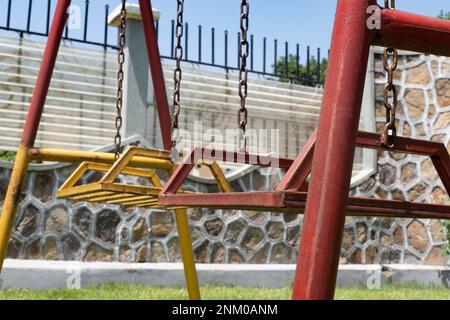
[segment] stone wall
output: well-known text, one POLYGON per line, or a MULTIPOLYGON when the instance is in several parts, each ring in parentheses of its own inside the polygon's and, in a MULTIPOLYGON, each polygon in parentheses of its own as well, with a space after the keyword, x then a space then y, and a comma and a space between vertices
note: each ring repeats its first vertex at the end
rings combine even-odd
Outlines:
MULTIPOLYGON (((63 167, 46 171, 31 171, 27 179, 8 252, 9 258, 98 261, 173 262, 180 260, 180 252, 173 214, 161 211, 136 209, 124 210, 116 206, 74 203, 54 198, 56 190, 72 171, 74 167, 63 167)), ((210 263, 293 263, 296 257, 303 216, 282 214, 222 210, 190 209, 189 215, 197 262, 210 263)), ((410 263, 445 264, 447 259, 442 250, 444 232, 440 221, 379 218, 347 218, 342 249, 341 263, 410 263)), ((401 56, 398 70, 394 76, 400 93, 398 119, 398 135, 444 142, 450 149, 450 59, 406 54, 401 56)), ((430 161, 424 157, 380 152, 378 156, 378 172, 353 190, 351 194, 381 198, 442 203, 446 194, 430 161)), ((280 180, 283 174, 278 170, 270 171, 256 169, 233 183, 233 189, 243 191, 272 189, 280 180)), ((377 128, 381 130, 384 119, 384 108, 382 102, 382 88, 385 80, 380 57, 377 53, 375 61, 375 72, 377 128)), ((10 169, 0 169, 0 200, 3 200, 10 173, 10 169)), ((192 190, 208 191, 214 187, 192 182, 190 186, 192 190)), ((89 182, 98 179, 96 175, 88 175, 84 179, 89 182)))
MULTIPOLYGON (((399 93, 399 103, 397 115, 397 130, 399 135, 414 138, 442 142, 450 149, 450 59, 406 53, 400 56, 398 70, 393 76, 399 93)), ((441 247, 445 236, 441 223, 435 220, 389 219, 364 219, 360 224, 350 225, 346 230, 343 251, 347 253, 346 261, 355 263, 391 262, 441 264, 447 263, 441 247)), ((357 195, 400 200, 437 203, 441 204, 446 201, 447 195, 430 159, 425 157, 387 152, 378 152, 378 173, 353 191, 357 195)), ((383 92, 385 80, 381 54, 376 54, 375 63, 375 79, 377 132, 382 132, 385 120, 385 111, 383 103, 383 92)))

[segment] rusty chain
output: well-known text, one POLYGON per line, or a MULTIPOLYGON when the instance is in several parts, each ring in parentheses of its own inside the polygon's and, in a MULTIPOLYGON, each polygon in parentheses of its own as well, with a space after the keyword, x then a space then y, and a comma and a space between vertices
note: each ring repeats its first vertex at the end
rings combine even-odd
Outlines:
POLYGON ((395 0, 387 0, 383 1, 385 2, 385 8, 389 8, 395 10, 395 0))
POLYGON ((116 160, 120 157, 121 151, 121 142, 122 144, 121 130, 123 123, 122 113, 123 103, 123 89, 124 73, 123 68, 125 60, 125 55, 124 51, 126 38, 125 39, 126 25, 126 0, 122 0, 122 5, 120 14, 119 37, 119 42, 118 59, 119 69, 117 75, 117 86, 116 109, 117 113, 115 121, 116 135, 114 139, 115 151, 115 156, 116 160))
MULTIPOLYGON (((387 81, 384 90, 384 106, 386 110, 386 122, 383 133, 381 137, 381 144, 386 147, 393 148, 395 139, 397 134, 396 129, 395 119, 398 102, 397 89, 393 82, 394 74, 398 64, 398 53, 396 49, 392 48, 387 48, 384 50, 383 61, 383 65, 384 69, 387 73, 387 81)), ((385 7, 394 10, 395 8, 395 0, 385 0, 385 7)))
MULTIPOLYGON (((175 55, 176 65, 174 71, 174 80, 173 103, 173 114, 172 131, 178 129, 178 120, 181 108, 180 99, 180 93, 182 76, 181 61, 183 57, 182 39, 184 32, 183 20, 184 8, 184 0, 177 0, 177 10, 176 31, 175 29, 176 37, 175 55)), ((173 141, 174 143, 177 141, 173 141)))
POLYGON ((246 151, 246 138, 245 134, 248 121, 248 111, 246 107, 246 100, 248 92, 248 78, 247 59, 249 55, 249 48, 248 35, 247 37, 249 26, 249 0, 241 0, 241 8, 240 23, 241 35, 242 35, 240 44, 239 53, 241 60, 239 72, 239 85, 240 107, 238 114, 238 124, 241 131, 240 143, 240 147, 241 151, 246 151))

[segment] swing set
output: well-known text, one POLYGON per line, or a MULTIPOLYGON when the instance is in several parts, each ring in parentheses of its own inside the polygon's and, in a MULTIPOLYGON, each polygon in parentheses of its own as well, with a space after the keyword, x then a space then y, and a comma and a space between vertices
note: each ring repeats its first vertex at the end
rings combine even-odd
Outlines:
POLYGON ((416 15, 395 10, 395 0, 386 0, 383 8, 377 6, 376 0, 338 0, 327 76, 319 125, 294 160, 247 153, 246 127, 248 120, 248 111, 246 107, 249 46, 247 38, 250 8, 248 0, 241 0, 240 28, 241 32, 239 83, 240 108, 238 112, 239 140, 239 152, 211 149, 197 148, 183 154, 177 147, 178 138, 178 118, 181 108, 182 48, 184 0, 177 0, 176 38, 173 107, 173 116, 169 112, 169 108, 150 0, 139 0, 164 150, 131 147, 121 153, 122 91, 126 19, 126 0, 122 0, 119 31, 119 60, 115 153, 104 153, 33 148, 66 20, 70 0, 59 0, 57 6, 14 167, 0 218, 0 270, 3 263, 18 203, 19 195, 29 162, 33 159, 74 163, 81 163, 58 191, 57 197, 71 200, 113 204, 125 206, 175 210, 188 293, 191 299, 200 299, 186 208, 199 207, 305 214, 301 243, 294 284, 293 299, 332 299, 334 295, 345 215, 359 216, 450 219, 450 206, 356 197, 348 197, 355 147, 413 154, 430 157, 446 190, 450 195, 450 157, 445 144, 396 136, 395 121, 398 94, 392 78, 397 66, 397 49, 450 56, 450 21, 416 15), (384 62, 387 78, 384 93, 384 105, 386 109, 386 124, 383 134, 358 132, 358 127, 370 45, 385 46, 384 62), (287 173, 274 191, 234 192, 218 163, 225 160, 230 162, 268 167, 274 164, 287 173), (196 193, 183 190, 182 186, 191 171, 198 163, 209 168, 219 187, 220 193, 196 193), (151 186, 133 185, 117 182, 120 174, 136 176, 148 180, 151 186), (87 171, 105 172, 104 176, 97 182, 81 185, 76 184, 87 171), (171 175, 165 186, 155 173, 155 169, 164 169, 171 175), (372 18, 380 21, 380 29, 369 28, 368 23, 372 18))

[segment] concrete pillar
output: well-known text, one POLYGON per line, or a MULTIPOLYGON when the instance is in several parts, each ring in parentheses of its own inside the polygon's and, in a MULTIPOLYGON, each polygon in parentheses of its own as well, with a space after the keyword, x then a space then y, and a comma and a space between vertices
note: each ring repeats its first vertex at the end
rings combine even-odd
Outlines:
MULTIPOLYGON (((144 31, 142 27, 141 16, 139 5, 135 4, 126 4, 127 13, 126 34, 124 74, 124 97, 122 134, 124 138, 130 137, 134 135, 146 136, 146 130, 151 130, 150 126, 154 120, 153 116, 150 119, 148 109, 153 100, 153 87, 150 85, 149 64, 144 35, 144 31)), ((108 16, 108 22, 110 26, 119 27, 121 6, 120 5, 108 16)), ((155 21, 159 20, 160 14, 158 10, 153 10, 153 14, 155 21)))

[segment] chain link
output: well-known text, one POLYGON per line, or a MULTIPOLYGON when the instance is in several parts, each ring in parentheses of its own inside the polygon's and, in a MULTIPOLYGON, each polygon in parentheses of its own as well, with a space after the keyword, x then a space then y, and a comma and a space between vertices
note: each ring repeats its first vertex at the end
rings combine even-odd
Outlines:
POLYGON ((386 0, 384 1, 385 3, 385 8, 387 8, 395 10, 396 7, 395 0, 386 0))
POLYGON ((240 44, 239 53, 241 60, 239 72, 239 85, 240 107, 238 114, 238 124, 241 131, 242 137, 241 135, 242 142, 241 149, 246 150, 246 139, 245 134, 248 121, 248 111, 246 107, 246 100, 248 93, 248 78, 247 59, 249 56, 249 44, 248 40, 249 18, 249 0, 242 0, 241 3, 240 28, 241 30, 241 40, 240 44))
MULTIPOLYGON (((396 49, 392 48, 387 48, 384 50, 383 61, 383 67, 387 74, 387 81, 384 88, 384 104, 386 111, 386 122, 383 133, 381 137, 381 144, 386 147, 393 148, 395 139, 397 135, 396 128, 396 112, 398 101, 397 89, 393 82, 394 78, 394 73, 397 68, 398 62, 398 53, 396 49)), ((391 9, 395 9, 395 0, 385 0, 385 7, 391 9)))
POLYGON ((118 59, 119 69, 117 75, 117 81, 118 85, 117 90, 116 105, 116 109, 117 113, 115 121, 116 135, 114 139, 115 151, 115 156, 116 160, 120 157, 121 151, 121 142, 122 144, 121 130, 123 123, 122 113, 123 103, 123 89, 124 73, 123 68, 125 60, 125 55, 124 51, 126 39, 125 37, 126 27, 126 18, 127 14, 126 9, 126 0, 122 0, 122 5, 120 15, 119 38, 119 44, 118 59))
POLYGON ((181 109, 181 104, 180 100, 181 94, 181 86, 182 74, 181 63, 183 56, 183 51, 182 40, 184 33, 184 24, 183 20, 184 12, 184 0, 177 0, 177 13, 175 34, 176 36, 175 57, 176 65, 174 71, 174 80, 173 103, 172 135, 172 143, 171 158, 173 163, 178 163, 180 159, 179 157, 180 153, 177 147, 177 143, 179 138, 179 117, 181 109))
MULTIPOLYGON (((174 81, 173 104, 174 109, 173 111, 173 115, 172 132, 178 129, 178 120, 181 108, 180 99, 180 93, 182 76, 181 61, 183 57, 183 52, 182 39, 184 32, 183 16, 184 12, 184 0, 177 0, 177 16, 175 34, 176 32, 176 37, 175 56, 176 64, 174 72, 174 81)), ((174 143, 177 141, 173 141, 174 143)))

